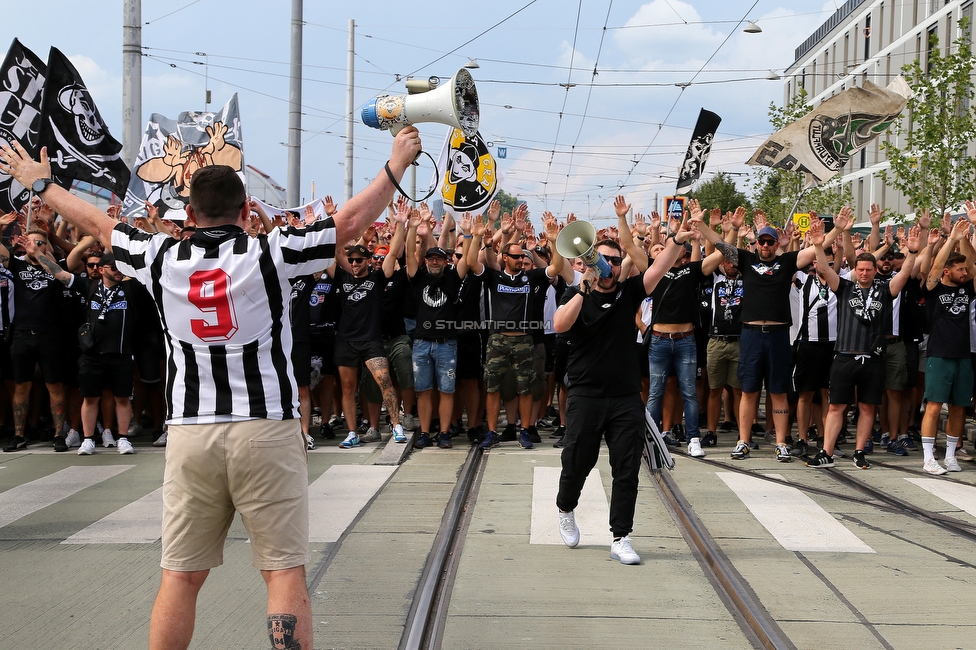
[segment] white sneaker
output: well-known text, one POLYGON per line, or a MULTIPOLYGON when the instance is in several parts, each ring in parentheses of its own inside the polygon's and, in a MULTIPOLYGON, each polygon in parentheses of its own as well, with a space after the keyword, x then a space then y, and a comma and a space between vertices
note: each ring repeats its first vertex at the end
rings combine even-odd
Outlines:
POLYGON ((635 565, 640 563, 640 556, 633 550, 629 536, 624 536, 618 540, 614 540, 611 545, 610 554, 611 558, 619 560, 622 564, 635 565))
POLYGON ((559 524, 559 532, 562 539, 566 545, 571 548, 575 548, 579 543, 580 539, 580 532, 575 521, 574 510, 567 513, 558 512, 559 524))
POLYGON ((126 437, 121 437, 118 441, 117 445, 119 454, 126 455, 135 453, 133 446, 126 437))
POLYGON ((689 440, 687 447, 687 451, 689 455, 695 458, 701 458, 705 457, 705 453, 701 447, 700 438, 695 437, 689 440))
POLYGON ((83 442, 82 442, 78 451, 78 455, 92 455, 95 450, 95 444, 93 438, 88 438, 86 437, 83 442))
POLYGON ((112 433, 110 429, 104 429, 102 433, 102 438, 103 446, 107 448, 116 446, 116 442, 112 433))
POLYGON ((65 440, 66 444, 69 448, 80 447, 81 443, 81 438, 77 430, 71 429, 68 433, 65 440))
POLYGON ((310 434, 304 434, 305 436, 307 446, 307 450, 311 451, 315 449, 316 447, 314 440, 310 434))
POLYGON ((410 414, 404 414, 401 419, 401 423, 404 430, 416 431, 420 427, 415 417, 410 414))
POLYGON ((949 472, 962 472, 961 468, 956 457, 947 457, 944 461, 945 469, 949 472))
POLYGON ((924 462, 923 467, 924 471, 930 474, 937 475, 941 475, 946 474, 948 470, 944 468, 933 458, 924 462))
POLYGON ((159 437, 152 443, 154 447, 165 447, 167 444, 167 440, 168 432, 163 431, 159 437))
POLYGON ((404 427, 402 423, 400 423, 392 427, 393 437, 396 443, 406 443, 408 439, 404 431, 404 427))
POLYGON ((141 435, 143 432, 143 428, 140 424, 136 422, 132 422, 129 426, 127 432, 128 436, 133 437, 141 435))

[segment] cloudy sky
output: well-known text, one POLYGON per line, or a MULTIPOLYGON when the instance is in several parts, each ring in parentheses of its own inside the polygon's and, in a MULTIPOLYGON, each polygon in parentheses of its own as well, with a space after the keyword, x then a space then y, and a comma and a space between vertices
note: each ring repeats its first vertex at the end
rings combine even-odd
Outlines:
MULTIPOLYGON (((508 158, 498 161, 502 189, 527 200, 532 212, 574 213, 598 222, 611 217, 613 196, 623 192, 638 210, 650 211, 655 197, 670 194, 700 108, 707 108, 723 117, 707 170, 749 173, 744 162, 768 134, 767 105, 783 100, 783 81, 765 80, 771 69, 780 73, 794 61, 794 49, 844 2, 840 0, 600 0, 506 0, 474 5, 442 0, 408 3, 376 3, 351 12, 349 2, 318 0, 305 5, 302 199, 329 193, 341 200, 344 176, 347 27, 350 18, 356 22, 354 185, 357 192, 382 168, 391 148, 390 134, 370 129, 358 121, 358 107, 378 94, 405 92, 397 76, 448 78, 472 57, 481 65, 473 71, 481 101, 481 132, 486 139, 507 148, 508 158), (758 21, 761 34, 743 34, 744 19, 758 21)), ((206 88, 211 89, 216 110, 235 92, 239 93, 247 162, 286 184, 290 1, 143 0, 143 124, 152 112, 175 118, 181 111, 203 109, 206 88)), ((121 140, 122 4, 119 0, 32 0, 30 17, 0 23, 0 42, 8 44, 16 37, 45 60, 50 46, 60 48, 80 70, 113 134, 121 140)), ((437 157, 448 127, 420 125, 426 149, 437 157)), ((418 186, 428 185, 430 162, 418 169, 418 186)))

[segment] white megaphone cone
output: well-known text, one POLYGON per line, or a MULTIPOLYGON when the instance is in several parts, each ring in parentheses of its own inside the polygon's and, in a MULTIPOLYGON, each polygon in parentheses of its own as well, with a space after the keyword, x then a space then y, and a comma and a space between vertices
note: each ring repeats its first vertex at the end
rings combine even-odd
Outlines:
POLYGON ((611 277, 612 271, 611 266, 603 256, 593 248, 595 242, 596 232, 594 228, 590 223, 578 220, 568 224, 559 232, 555 243, 557 252, 566 259, 579 258, 589 267, 596 269, 601 278, 611 277))
POLYGON ((390 131, 395 136, 404 126, 424 122, 433 122, 447 124, 462 131, 468 137, 474 136, 478 131, 480 115, 478 97, 474 82, 469 72, 462 68, 451 79, 449 83, 431 90, 417 94, 401 95, 382 95, 371 100, 362 107, 361 115, 363 122, 370 127, 390 131))

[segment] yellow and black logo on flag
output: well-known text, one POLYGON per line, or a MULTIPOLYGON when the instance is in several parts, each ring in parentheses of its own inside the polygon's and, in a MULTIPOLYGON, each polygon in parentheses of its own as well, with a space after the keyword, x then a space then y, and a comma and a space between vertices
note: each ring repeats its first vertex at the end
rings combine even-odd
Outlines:
POLYGON ((460 129, 453 129, 446 139, 438 164, 438 174, 441 184, 441 191, 445 209, 452 209, 457 212, 479 212, 488 205, 497 188, 496 164, 480 134, 476 134, 468 139, 460 129))

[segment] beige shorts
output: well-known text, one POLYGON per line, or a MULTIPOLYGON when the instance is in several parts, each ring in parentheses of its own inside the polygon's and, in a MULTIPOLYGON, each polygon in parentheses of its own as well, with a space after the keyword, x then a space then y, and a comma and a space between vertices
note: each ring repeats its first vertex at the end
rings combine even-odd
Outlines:
POLYGON ((706 366, 709 388, 714 390, 728 385, 733 388, 740 388, 737 372, 739 356, 739 341, 724 341, 710 337, 707 344, 706 366))
POLYGON ((162 568, 175 571, 200 571, 222 565, 224 543, 235 512, 239 512, 250 539, 254 566, 260 570, 282 570, 306 564, 309 559, 309 535, 307 451, 299 420, 280 421, 263 419, 219 424, 169 426, 163 487, 162 568))

